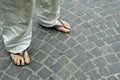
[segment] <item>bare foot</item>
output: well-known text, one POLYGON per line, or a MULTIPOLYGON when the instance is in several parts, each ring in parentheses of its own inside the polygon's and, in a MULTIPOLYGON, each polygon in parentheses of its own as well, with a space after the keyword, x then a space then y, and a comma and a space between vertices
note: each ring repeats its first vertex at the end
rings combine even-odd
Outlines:
POLYGON ((24 65, 25 63, 24 58, 20 55, 12 53, 10 55, 11 57, 14 62, 14 64, 19 65, 24 65))
POLYGON ((58 31, 65 32, 66 33, 70 32, 70 26, 68 22, 61 20, 57 20, 55 27, 58 31))

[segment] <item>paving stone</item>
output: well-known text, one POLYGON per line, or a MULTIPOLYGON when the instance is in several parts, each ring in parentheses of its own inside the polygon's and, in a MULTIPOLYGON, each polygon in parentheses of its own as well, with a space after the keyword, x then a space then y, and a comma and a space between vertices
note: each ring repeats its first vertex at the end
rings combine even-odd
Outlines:
POLYGON ((50 68, 56 73, 63 67, 58 63, 54 63, 56 64, 53 64, 50 68))
MULTIPOLYGON (((86 29, 88 29, 92 27, 88 22, 83 22, 85 23, 81 24, 82 27, 86 29)), ((83 18, 83 17, 82 16, 82 18, 83 18)))
POLYGON ((50 53, 51 56, 56 59, 62 55, 61 52, 60 52, 56 49, 50 53))
POLYGON ((31 43, 31 47, 32 46, 36 48, 39 48, 42 42, 41 40, 37 39, 33 39, 31 43))
POLYGON ((35 55, 39 50, 39 49, 33 47, 29 47, 31 48, 28 50, 28 54, 29 53, 31 57, 35 55))
POLYGON ((7 74, 13 77, 15 77, 19 74, 22 69, 22 68, 19 67, 13 64, 12 64, 8 70, 6 72, 7 74))
POLYGON ((81 54, 82 58, 86 61, 90 61, 88 60, 93 59, 93 55, 92 54, 88 52, 85 52, 81 54))
POLYGON ((105 24, 101 24, 97 27, 101 30, 104 31, 107 29, 108 29, 106 25, 105 24))
POLYGON ((30 80, 40 80, 39 77, 35 76, 36 75, 31 75, 29 79, 30 80))
POLYGON ((87 62, 81 66, 82 70, 85 72, 87 72, 95 68, 95 67, 91 61, 89 61, 87 62))
POLYGON ((73 49, 69 49, 65 52, 65 56, 71 59, 72 58, 78 55, 77 54, 73 49))
POLYGON ((72 38, 71 38, 65 43, 71 47, 73 47, 77 44, 76 40, 75 40, 72 38))
POLYGON ((40 49, 46 52, 46 53, 50 53, 51 52, 53 48, 50 44, 47 43, 43 43, 45 44, 41 45, 40 49))
POLYGON ((51 71, 50 72, 47 68, 43 68, 38 74, 42 79, 46 79, 47 78, 52 74, 51 71))
POLYGON ((82 23, 84 21, 82 19, 78 17, 79 18, 74 19, 74 22, 78 24, 82 23))
POLYGON ((104 76, 109 76, 110 74, 109 70, 105 67, 100 67, 99 70, 100 74, 104 76))
POLYGON ((73 78, 70 78, 70 80, 76 80, 75 77, 71 77, 73 78))
POLYGON ((120 52, 120 43, 114 43, 116 44, 112 44, 112 46, 111 46, 115 53, 116 52, 120 52))
POLYGON ((91 71, 87 74, 89 75, 91 80, 96 80, 101 78, 100 73, 99 75, 98 71, 94 70, 92 71, 91 71))
POLYGON ((68 39, 68 36, 66 34, 60 33, 61 34, 57 35, 57 39, 63 42, 64 41, 68 39))
POLYGON ((106 43, 102 40, 100 39, 93 42, 99 47, 106 45, 104 44, 106 43))
POLYGON ((116 63, 115 64, 109 65, 108 64, 108 68, 111 73, 112 74, 119 73, 120 71, 120 64, 116 63))
POLYGON ((77 79, 78 80, 87 80, 87 77, 83 72, 79 71, 74 74, 77 79))
POLYGON ((45 39, 44 38, 47 34, 47 33, 41 30, 40 30, 36 37, 37 38, 41 40, 45 39))
POLYGON ((6 75, 4 75, 1 80, 16 80, 6 75))
POLYGON ((118 41, 120 41, 120 35, 115 35, 114 38, 118 41))
POLYGON ((70 63, 66 65, 66 69, 70 72, 73 73, 77 70, 77 66, 73 63, 70 63))
POLYGON ((77 66, 79 66, 85 62, 85 60, 79 55, 72 60, 77 66))
POLYGON ((75 51, 79 54, 80 54, 85 51, 85 47, 84 49, 81 45, 78 45, 74 47, 75 51))
POLYGON ((0 72, 0 79, 2 77, 3 73, 4 72, 0 72))
POLYGON ((102 54, 101 50, 99 48, 95 48, 90 51, 90 52, 97 57, 97 56, 101 56, 102 54))
POLYGON ((120 33, 120 27, 118 27, 117 26, 116 31, 120 33))
POLYGON ((82 35, 77 36, 77 38, 76 39, 81 43, 85 42, 87 39, 84 35, 80 34, 82 35))
POLYGON ((58 74, 63 80, 67 80, 70 76, 70 72, 63 68, 63 69, 58 72, 58 74))
POLYGON ((89 41, 85 41, 83 44, 84 47, 88 49, 91 49, 95 47, 95 44, 93 42, 89 41))
POLYGON ((91 27, 90 30, 92 33, 96 33, 100 31, 97 27, 91 27))
POLYGON ((40 62, 47 56, 46 53, 42 52, 44 51, 40 51, 34 56, 34 60, 35 59, 40 62))
POLYGON ((91 41, 94 41, 98 39, 97 36, 93 34, 94 35, 92 35, 87 38, 91 41))
POLYGON ((96 32, 97 37, 102 38, 106 37, 106 33, 104 32, 98 32, 97 34, 96 32))
POLYGON ((69 63, 69 61, 65 56, 61 56, 63 57, 59 58, 57 62, 63 66, 69 63))
POLYGON ((62 43, 60 43, 57 45, 56 46, 57 49, 61 51, 59 52, 63 52, 67 50, 68 48, 69 47, 65 44, 61 42, 62 43))
POLYGON ((44 64, 48 66, 49 67, 53 65, 55 61, 53 58, 49 57, 44 61, 44 64))
POLYGON ((48 42, 52 45, 54 46, 58 44, 60 41, 59 40, 55 38, 51 38, 48 42))
POLYGON ((118 57, 116 55, 113 54, 109 55, 105 56, 105 57, 109 63, 114 63, 119 61, 118 57))
POLYGON ((119 80, 120 78, 120 73, 118 76, 119 80))
POLYGON ((96 59, 95 58, 94 63, 97 65, 95 66, 101 67, 107 65, 107 63, 103 57, 100 57, 96 59))
POLYGON ((111 77, 107 78, 107 80, 119 80, 114 76, 109 76, 111 77))
POLYGON ((108 29, 110 30, 106 30, 106 34, 110 36, 115 35, 117 33, 113 30, 115 29, 108 29))
POLYGON ((0 58, 7 57, 9 56, 9 54, 6 50, 2 49, 1 51, 0 49, 0 53, 2 53, 0 56, 0 58))
POLYGON ((112 37, 107 37, 103 39, 103 40, 109 44, 115 43, 117 41, 112 37))
POLYGON ((19 79, 22 80, 27 80, 28 78, 32 73, 32 72, 27 69, 23 69, 22 72, 21 70, 18 76, 19 79))
POLYGON ((30 62, 29 66, 32 70, 36 72, 37 71, 42 67, 42 64, 40 64, 37 62, 33 60, 32 62, 31 60, 31 64, 30 62))
POLYGON ((110 54, 114 52, 112 48, 110 46, 106 45, 106 46, 101 47, 101 51, 105 54, 110 54))
POLYGON ((2 66, 1 64, 0 67, 0 71, 5 71, 8 67, 10 64, 10 60, 4 59, 1 61, 2 66))

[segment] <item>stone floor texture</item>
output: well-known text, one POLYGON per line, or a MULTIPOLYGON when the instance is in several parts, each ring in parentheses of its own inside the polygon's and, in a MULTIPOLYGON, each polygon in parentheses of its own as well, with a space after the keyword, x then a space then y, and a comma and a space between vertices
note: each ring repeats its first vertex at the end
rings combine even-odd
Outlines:
POLYGON ((40 26, 35 16, 33 18, 33 37, 32 42, 29 49, 29 53, 31 57, 31 64, 24 66, 18 66, 14 65, 10 58, 8 53, 5 49, 2 38, 1 36, 0 41, 0 80, 120 80, 120 0, 63 0, 61 6, 61 15, 60 19, 62 19, 68 21, 71 25, 71 32, 67 34, 51 29, 47 29, 40 26))

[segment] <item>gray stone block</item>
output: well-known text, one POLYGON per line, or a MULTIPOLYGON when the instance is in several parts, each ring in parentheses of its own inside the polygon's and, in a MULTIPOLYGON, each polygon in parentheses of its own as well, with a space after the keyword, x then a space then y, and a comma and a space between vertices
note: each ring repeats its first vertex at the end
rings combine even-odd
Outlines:
POLYGON ((53 64, 50 68, 56 73, 63 67, 58 63, 54 63, 56 64, 53 64))
POLYGON ((42 52, 44 51, 40 51, 34 56, 34 60, 35 59, 40 62, 47 56, 46 53, 42 52))
POLYGON ((35 72, 39 70, 42 66, 43 65, 39 63, 33 60, 32 62, 31 60, 31 62, 28 67, 29 67, 35 72))
POLYGON ((105 57, 109 63, 114 63, 119 61, 119 59, 116 55, 113 54, 109 55, 105 56, 105 57))
POLYGON ((82 44, 85 48, 90 49, 91 49, 95 47, 95 44, 93 42, 89 41, 86 41, 82 44))
POLYGON ((116 52, 120 52, 120 43, 114 43, 116 44, 112 44, 112 46, 111 46, 115 53, 116 52))
POLYGON ((41 45, 40 49, 46 52, 46 53, 50 53, 53 49, 53 48, 50 44, 46 43, 43 43, 43 45, 41 45))
POLYGON ((61 56, 63 57, 59 58, 57 62, 63 66, 69 63, 69 60, 65 57, 67 56, 61 56))
POLYGON ((97 56, 101 56, 102 54, 102 53, 100 49, 96 47, 97 48, 92 49, 90 52, 97 57, 97 56))
POLYGON ((58 72, 58 75, 64 80, 68 80, 68 79, 70 76, 70 72, 63 68, 63 69, 58 72))
POLYGON ((110 65, 108 65, 108 68, 111 74, 119 73, 120 71, 120 64, 116 63, 110 65))
POLYGON ((46 78, 51 77, 49 76, 53 73, 46 68, 44 68, 40 71, 39 71, 38 75, 43 79, 45 80, 46 78))
POLYGON ((118 80, 115 76, 111 76, 106 79, 108 80, 118 80))
POLYGON ((59 50, 60 50, 61 53, 67 50, 68 48, 68 46, 64 43, 60 42, 57 46, 56 44, 56 48, 59 50))
POLYGON ((79 55, 72 60, 77 66, 79 66, 84 63, 85 63, 85 60, 79 55))
POLYGON ((71 38, 65 43, 70 47, 74 47, 77 43, 77 41, 72 38, 71 38))
POLYGON ((78 80, 87 80, 87 77, 83 72, 79 71, 74 74, 77 79, 78 80))
POLYGON ((94 64, 90 61, 87 62, 81 66, 82 70, 85 72, 87 72, 95 68, 94 64))
POLYGON ((81 34, 82 35, 77 36, 76 39, 81 43, 85 42, 87 40, 86 36, 85 36, 81 34))
POLYGON ((97 65, 95 66, 101 67, 107 65, 107 63, 103 57, 100 57, 96 59, 95 58, 94 63, 97 65))
POLYGON ((102 76, 109 76, 110 74, 109 70, 105 67, 101 67, 100 66, 99 71, 102 76))
POLYGON ((114 37, 107 37, 103 39, 106 43, 111 44, 116 42, 116 38, 115 40, 114 37))
POLYGON ((49 57, 44 61, 44 64, 48 66, 49 67, 53 65, 55 61, 53 58, 49 57))
POLYGON ((58 58, 62 55, 61 52, 60 52, 56 49, 54 50, 49 54, 54 58, 57 59, 58 58))
POLYGON ((32 72, 27 69, 22 69, 24 70, 21 70, 18 76, 19 79, 22 80, 27 80, 28 78, 32 73, 32 72))
POLYGON ((22 69, 22 68, 19 67, 13 64, 12 64, 9 69, 7 69, 6 73, 11 76, 14 77, 15 77, 19 74, 22 69))
POLYGON ((40 80, 38 76, 32 75, 31 75, 29 79, 30 80, 40 80))
POLYGON ((93 70, 89 72, 88 75, 89 75, 91 80, 96 80, 101 78, 101 75, 95 70, 93 70))
POLYGON ((4 75, 1 80, 16 80, 6 75, 4 75))
POLYGON ((36 37, 37 38, 41 40, 43 40, 47 34, 45 31, 40 30, 36 37))
POLYGON ((0 67, 0 71, 5 71, 8 67, 10 64, 10 60, 4 59, 1 61, 2 66, 1 64, 0 67))
POLYGON ((77 66, 73 63, 72 62, 66 65, 66 69, 71 73, 72 73, 76 72, 77 68, 77 66))
POLYGON ((81 45, 78 45, 74 47, 74 50, 78 53, 76 54, 80 54, 83 53, 85 51, 85 47, 84 49, 81 45))
POLYGON ((101 39, 94 41, 94 43, 99 47, 101 47, 105 45, 105 42, 101 39))

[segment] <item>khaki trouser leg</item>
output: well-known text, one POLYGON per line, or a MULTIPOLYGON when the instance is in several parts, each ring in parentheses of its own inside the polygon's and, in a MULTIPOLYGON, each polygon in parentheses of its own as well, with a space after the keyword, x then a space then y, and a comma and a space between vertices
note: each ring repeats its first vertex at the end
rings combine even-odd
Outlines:
POLYGON ((30 44, 32 35, 32 22, 31 20, 32 16, 32 12, 35 5, 35 0, 18 0, 20 1, 16 0, 0 0, 0 24, 2 27, 2 34, 7 51, 15 53, 19 53, 26 49, 30 44))
POLYGON ((36 9, 36 15, 38 16, 40 24, 46 27, 53 27, 51 26, 55 25, 57 19, 59 18, 60 14, 60 0, 37 0, 36 4, 37 2, 36 9))

